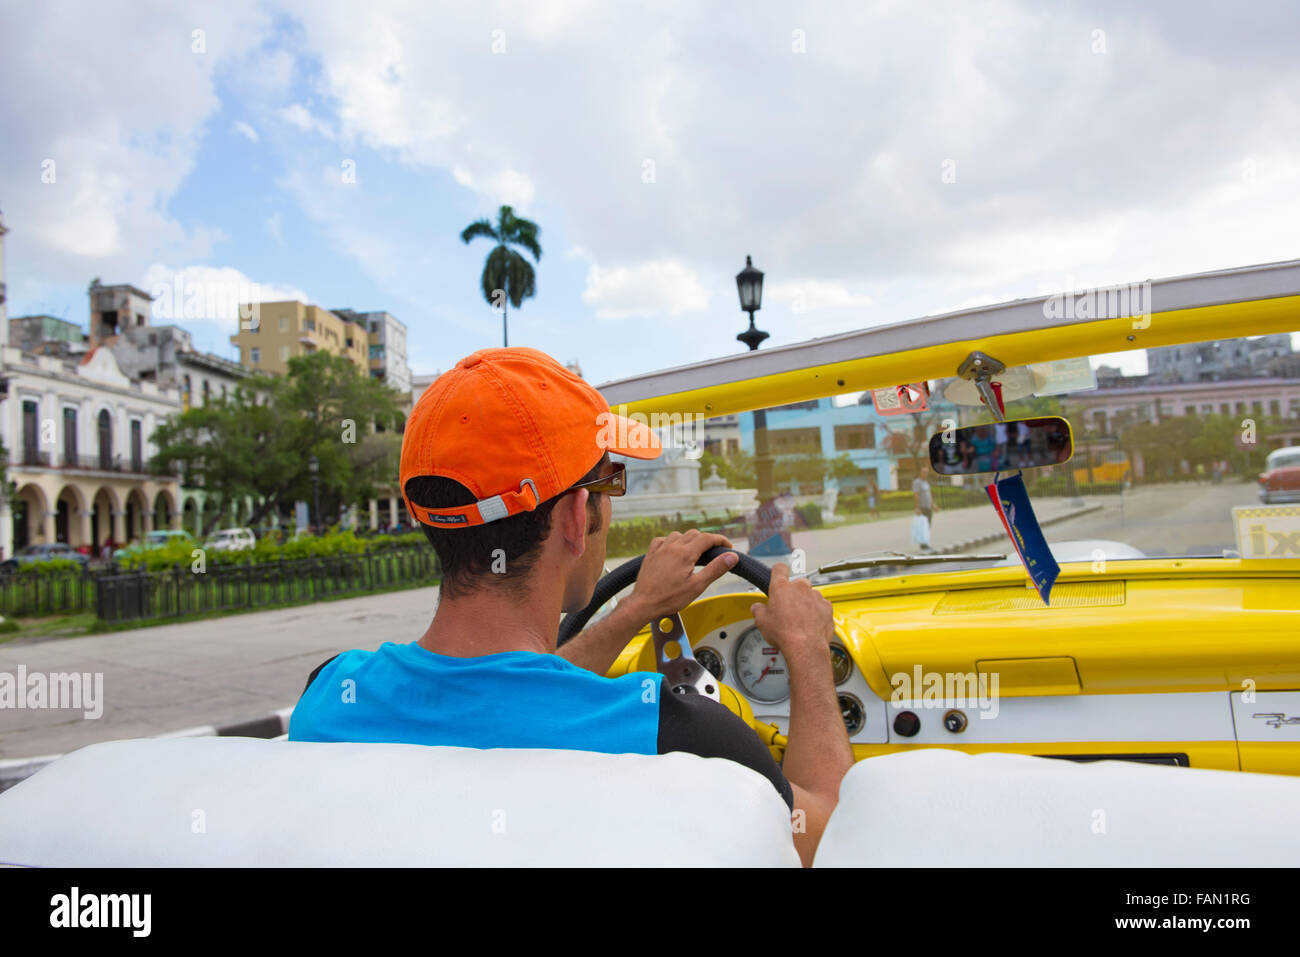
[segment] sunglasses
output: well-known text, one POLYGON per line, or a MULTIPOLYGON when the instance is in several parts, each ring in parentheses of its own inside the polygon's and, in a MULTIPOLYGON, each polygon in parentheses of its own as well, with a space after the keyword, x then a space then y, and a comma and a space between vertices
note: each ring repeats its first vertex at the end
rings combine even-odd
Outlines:
POLYGON ((565 493, 585 488, 594 493, 601 493, 616 497, 624 495, 626 491, 626 468, 624 463, 611 463, 612 471, 603 476, 571 486, 565 493))

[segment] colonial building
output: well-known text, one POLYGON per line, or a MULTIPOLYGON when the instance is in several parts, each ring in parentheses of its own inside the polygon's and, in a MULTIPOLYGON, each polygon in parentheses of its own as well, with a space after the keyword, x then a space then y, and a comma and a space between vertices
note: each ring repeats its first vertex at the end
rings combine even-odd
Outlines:
POLYGON ((147 465, 155 450, 150 438, 160 422, 180 409, 178 392, 128 378, 119 367, 110 349, 98 346, 80 360, 35 354, 7 345, 3 349, 5 392, 0 403, 0 436, 9 452, 8 477, 12 504, 10 514, 0 513, 0 545, 6 557, 27 544, 58 541, 100 549, 105 542, 126 543, 153 529, 173 527, 177 523, 180 488, 177 476, 151 474, 147 465))
POLYGON ((182 410, 205 405, 210 401, 227 397, 240 384, 250 377, 249 371, 233 361, 194 349, 191 333, 178 326, 146 326, 129 329, 112 344, 112 349, 122 369, 129 377, 176 389, 180 392, 182 410))
POLYGON ((1281 437, 1283 444, 1300 444, 1300 380, 1268 376, 1232 381, 1215 381, 1169 384, 1155 384, 1145 380, 1150 377, 1132 377, 1134 383, 1064 396, 1070 417, 1097 438, 1111 437, 1130 425, 1145 422, 1156 424, 1168 417, 1224 415, 1282 420, 1288 431, 1281 437))

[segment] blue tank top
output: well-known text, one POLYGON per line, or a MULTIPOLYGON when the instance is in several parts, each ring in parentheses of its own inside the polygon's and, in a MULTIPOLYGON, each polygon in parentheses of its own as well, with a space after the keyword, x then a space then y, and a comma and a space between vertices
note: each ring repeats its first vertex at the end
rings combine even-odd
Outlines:
POLYGON ((579 667, 555 655, 519 651, 465 658, 438 655, 417 644, 386 643, 373 651, 350 650, 329 661, 309 685, 292 713, 288 735, 290 741, 399 743, 476 748, 556 748, 614 753, 658 754, 661 675, 640 671, 611 679, 579 667))

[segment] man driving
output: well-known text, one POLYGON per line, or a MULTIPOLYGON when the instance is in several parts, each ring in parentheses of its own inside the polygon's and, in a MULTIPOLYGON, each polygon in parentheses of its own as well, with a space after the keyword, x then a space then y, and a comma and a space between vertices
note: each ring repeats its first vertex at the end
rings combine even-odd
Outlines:
POLYGON ((732 544, 719 534, 677 533, 652 541, 632 592, 609 613, 556 651, 560 615, 585 608, 603 571, 612 497, 625 492, 624 466, 610 461, 610 452, 646 460, 660 455, 659 438, 642 424, 612 415, 598 391, 547 355, 528 348, 477 351, 436 380, 420 398, 405 428, 399 478, 409 513, 424 531, 440 560, 443 578, 436 612, 424 635, 410 644, 385 643, 375 651, 349 650, 316 668, 290 719, 289 740, 405 743, 483 748, 544 748, 651 754, 681 751, 738 761, 765 776, 792 809, 795 846, 807 867, 837 799, 840 780, 854 761, 833 685, 829 640, 834 636, 830 604, 804 580, 791 582, 785 565, 774 567, 768 601, 751 607, 755 623, 785 657, 790 678, 791 716, 783 770, 750 727, 725 707, 702 695, 672 694, 659 674, 637 672, 609 679, 607 671, 634 636, 651 621, 688 606, 739 560, 729 551, 696 572, 696 562, 709 548, 732 544))

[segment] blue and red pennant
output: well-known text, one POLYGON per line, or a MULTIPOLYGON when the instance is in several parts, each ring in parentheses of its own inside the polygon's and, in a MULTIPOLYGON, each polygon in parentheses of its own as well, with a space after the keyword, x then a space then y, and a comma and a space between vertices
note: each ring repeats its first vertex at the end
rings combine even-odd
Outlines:
POLYGON ((1050 591, 1060 572, 1060 567, 1054 557, 1037 521, 1022 476, 1018 474, 997 480, 985 489, 996 510, 1030 578, 1045 604, 1049 604, 1050 591))

